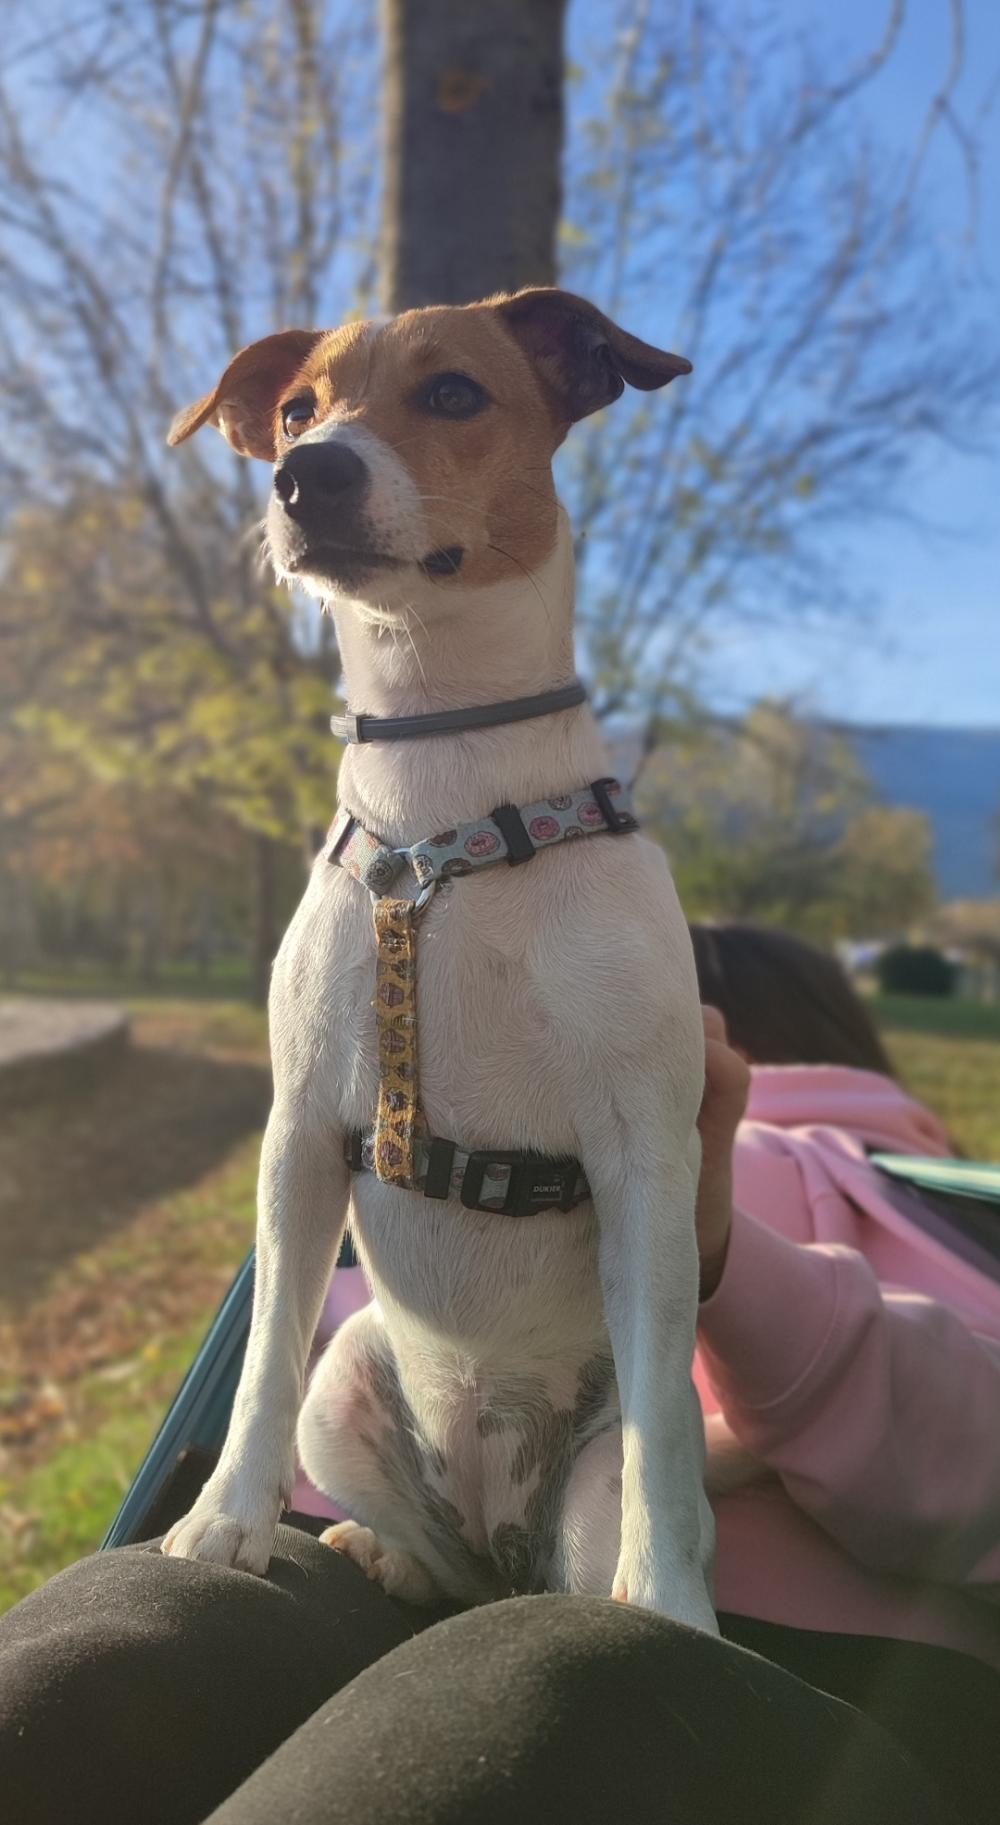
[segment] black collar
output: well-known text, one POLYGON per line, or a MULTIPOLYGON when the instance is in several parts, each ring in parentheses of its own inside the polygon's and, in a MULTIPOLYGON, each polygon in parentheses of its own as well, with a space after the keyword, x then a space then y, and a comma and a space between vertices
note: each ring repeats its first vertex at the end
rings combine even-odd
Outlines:
POLYGON ((459 709, 402 717, 383 718, 349 713, 331 718, 331 729, 335 737, 349 743, 364 743, 375 741, 404 740, 450 732, 517 722, 578 706, 586 700, 586 689, 578 679, 570 685, 529 697, 459 709))

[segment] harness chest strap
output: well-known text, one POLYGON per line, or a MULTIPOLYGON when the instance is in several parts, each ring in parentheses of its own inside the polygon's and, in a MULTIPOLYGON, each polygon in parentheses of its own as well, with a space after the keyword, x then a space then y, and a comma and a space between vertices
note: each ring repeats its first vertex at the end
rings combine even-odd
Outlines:
POLYGON ((616 779, 600 779, 583 788, 522 808, 499 806, 488 816, 401 849, 391 849, 362 828, 349 812, 341 812, 329 832, 327 856, 367 886, 373 897, 377 953, 375 1002, 380 1090, 374 1130, 351 1135, 345 1151, 353 1170, 372 1170, 381 1181, 440 1198, 457 1192, 466 1208, 524 1215, 555 1207, 567 1211, 590 1194, 580 1163, 500 1150, 466 1152, 450 1141, 430 1138, 420 1109, 416 1025, 416 915, 436 884, 506 860, 511 866, 531 860, 543 847, 590 834, 623 834, 637 828, 627 791, 616 779), (419 901, 388 897, 398 875, 409 866, 423 889, 419 901))
POLYGON ((485 817, 459 825, 406 847, 393 849, 365 830, 347 809, 340 811, 328 834, 327 860, 343 867, 377 896, 389 893, 399 875, 409 867, 422 887, 472 873, 475 869, 505 862, 512 866, 531 861, 536 854, 559 843, 597 834, 625 834, 638 828, 627 789, 615 778, 602 778, 570 793, 551 796, 526 807, 498 806, 485 817))
POLYGON ((414 1139, 425 1127, 420 1111, 417 1069, 415 902, 405 899, 379 898, 373 905, 377 947, 375 1000, 379 1074, 373 1171, 384 1182, 411 1188, 415 1182, 414 1139))
MULTIPOLYGON (((557 1159, 504 1149, 464 1150, 451 1140, 418 1135, 413 1142, 414 1170, 412 1187, 428 1198, 444 1200, 455 1195, 467 1209, 517 1216, 533 1215, 552 1207, 567 1212, 590 1196, 590 1188, 580 1163, 572 1158, 557 1159)), ((375 1173, 376 1129, 354 1132, 345 1143, 345 1157, 352 1170, 375 1173)))

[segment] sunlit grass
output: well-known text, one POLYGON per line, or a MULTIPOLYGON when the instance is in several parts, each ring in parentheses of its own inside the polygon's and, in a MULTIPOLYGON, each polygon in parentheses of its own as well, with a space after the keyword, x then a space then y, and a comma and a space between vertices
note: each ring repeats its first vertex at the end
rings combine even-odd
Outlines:
POLYGON ((154 1224, 143 1220, 132 1248, 127 1237, 117 1236, 85 1257, 80 1266, 87 1281, 108 1286, 116 1333, 128 1342, 122 1358, 83 1375, 64 1389, 68 1415, 49 1456, 25 1469, 11 1467, 0 1479, 0 1610, 9 1605, 57 1569, 98 1546, 253 1236, 258 1136, 242 1144, 230 1162, 208 1176, 199 1190, 181 1192, 156 1207, 154 1224), (164 1317, 151 1308, 150 1274, 168 1280, 180 1254, 191 1293, 184 1318, 165 1329, 164 1317), (130 1283, 138 1289, 134 1298, 127 1296, 130 1283))
POLYGON ((945 997, 890 996, 873 998, 870 1004, 903 1082, 912 1093, 933 1108, 947 1126, 955 1143, 969 1158, 1000 1161, 1000 1007, 945 997))
POLYGON ((15 1477, 0 1477, 0 1612, 67 1565, 95 1550, 115 1513, 204 1334, 214 1306, 168 1342, 139 1356, 123 1378, 111 1384, 95 1374, 84 1378, 78 1388, 87 1416, 80 1439, 60 1445, 50 1458, 15 1477))
MULTIPOLYGON (((260 1130, 237 1137, 196 1181, 138 1202, 125 1221, 107 1227, 45 1279, 41 1290, 16 1301, 0 1299, 0 1354, 53 1382, 39 1391, 55 1413, 39 1434, 9 1448, 0 1468, 0 1610, 18 1599, 54 1572, 99 1544, 253 1236, 260 1130)), ((138 1046, 188 1059, 232 1060, 238 1072, 267 1059, 263 1013, 240 1002, 186 1000, 130 1002, 138 1046)), ((59 1129, 66 1179, 101 1172, 86 1112, 91 1110, 107 1123, 133 1124, 134 1069, 125 1068, 115 1094, 79 1091, 73 1120, 66 1109, 36 1107, 18 1113, 18 1133, 30 1159, 53 1127, 59 1129)), ((0 1368, 0 1408, 19 1376, 0 1368)), ((99 1216, 104 1205, 98 1197, 89 1208, 99 1216)))

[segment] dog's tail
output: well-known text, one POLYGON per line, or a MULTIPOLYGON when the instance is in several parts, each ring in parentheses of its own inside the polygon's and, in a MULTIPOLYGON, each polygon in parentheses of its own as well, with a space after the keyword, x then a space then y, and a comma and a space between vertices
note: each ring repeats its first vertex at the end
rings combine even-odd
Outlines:
POLYGON ((748 1486, 771 1480, 774 1474, 765 1464, 739 1443, 720 1412, 705 1417, 706 1452, 705 1471, 705 1489, 710 1499, 732 1494, 748 1486))

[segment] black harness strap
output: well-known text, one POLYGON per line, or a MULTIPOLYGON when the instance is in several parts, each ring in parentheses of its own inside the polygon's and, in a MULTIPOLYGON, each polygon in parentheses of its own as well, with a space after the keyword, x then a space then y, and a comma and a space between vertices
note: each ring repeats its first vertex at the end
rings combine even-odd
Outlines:
POLYGON ((429 1198, 444 1199, 449 1196, 451 1188, 451 1175, 457 1143, 443 1138, 435 1138, 430 1142, 427 1172, 423 1188, 424 1196, 429 1198))

